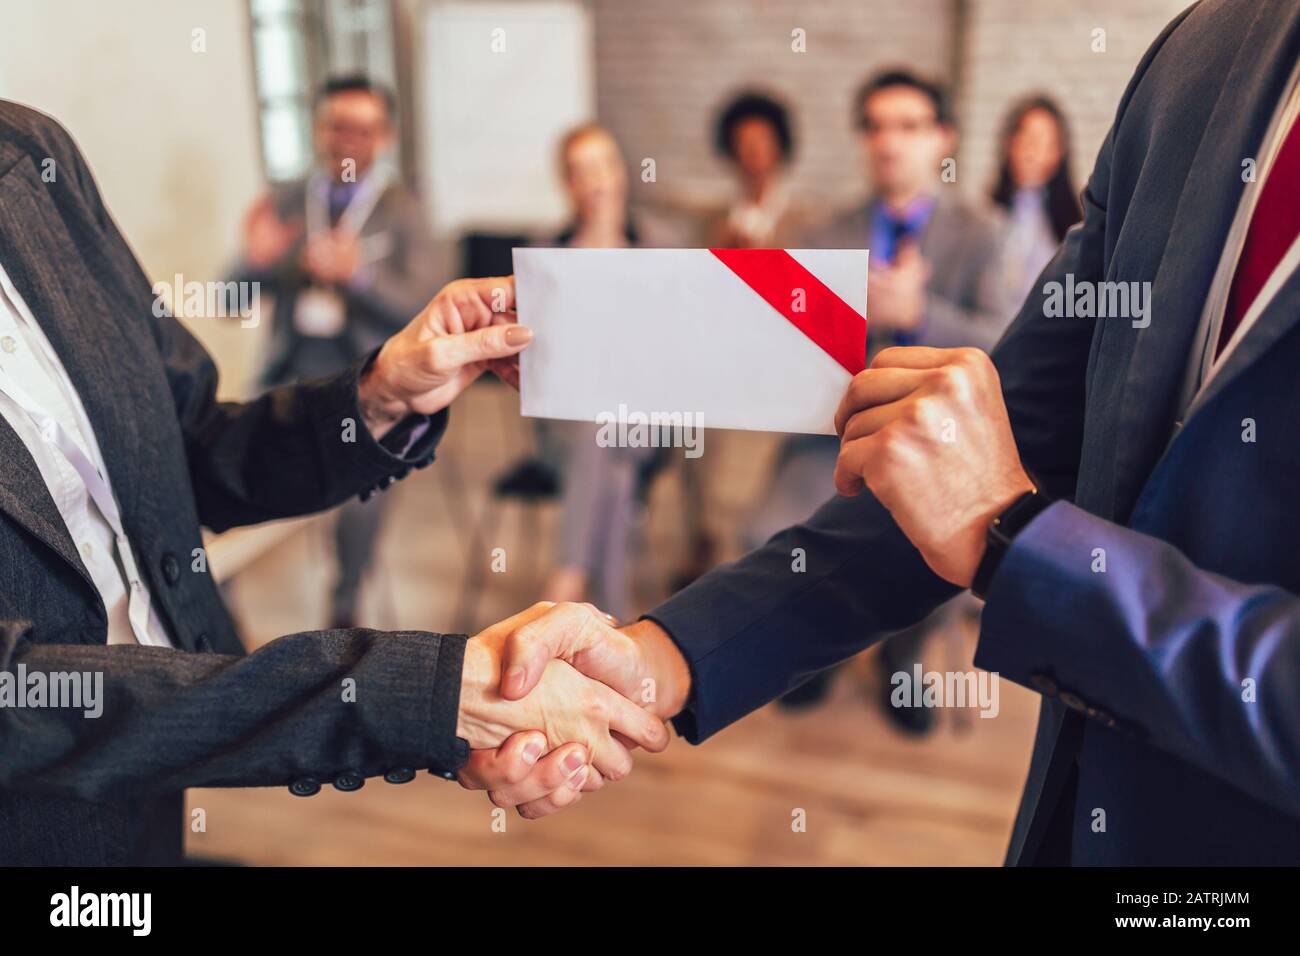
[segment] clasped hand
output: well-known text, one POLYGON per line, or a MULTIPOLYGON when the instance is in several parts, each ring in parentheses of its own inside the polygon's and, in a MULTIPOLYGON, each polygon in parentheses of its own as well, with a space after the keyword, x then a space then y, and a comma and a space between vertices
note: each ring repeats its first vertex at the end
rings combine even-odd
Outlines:
POLYGON ((625 778, 632 769, 632 749, 638 746, 654 753, 664 750, 670 739, 664 719, 683 709, 689 677, 685 662, 665 634, 649 621, 621 630, 590 605, 543 602, 478 634, 467 643, 458 732, 472 747, 471 757, 459 780, 468 789, 484 789, 496 806, 517 808, 523 817, 536 818, 563 808, 609 781, 625 778))

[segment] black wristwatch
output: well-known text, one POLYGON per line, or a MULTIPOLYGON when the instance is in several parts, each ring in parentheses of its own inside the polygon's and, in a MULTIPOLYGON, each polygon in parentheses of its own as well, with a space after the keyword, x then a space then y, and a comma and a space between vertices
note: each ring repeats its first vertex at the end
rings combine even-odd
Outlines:
POLYGON ((1031 521, 1049 507, 1053 501, 1038 489, 1038 482, 1034 480, 1035 490, 1024 493, 1013 502, 991 522, 986 535, 986 550, 976 570, 970 589, 977 598, 984 599, 996 571, 1016 535, 1031 521))

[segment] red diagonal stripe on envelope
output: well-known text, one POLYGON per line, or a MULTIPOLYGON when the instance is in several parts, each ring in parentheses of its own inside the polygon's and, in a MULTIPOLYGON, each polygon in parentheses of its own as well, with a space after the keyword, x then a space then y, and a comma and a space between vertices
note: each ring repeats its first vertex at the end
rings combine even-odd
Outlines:
POLYGON ((852 375, 865 368, 866 324, 862 316, 784 249, 710 249, 712 253, 748 286, 852 375), (796 289, 804 292, 804 311, 795 311, 796 289))

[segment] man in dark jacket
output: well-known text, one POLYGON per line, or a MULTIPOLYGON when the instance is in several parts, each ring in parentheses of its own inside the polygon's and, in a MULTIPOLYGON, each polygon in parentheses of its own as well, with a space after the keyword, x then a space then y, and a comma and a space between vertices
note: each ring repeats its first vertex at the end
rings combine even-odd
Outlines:
MULTIPOLYGON (((1300 858, 1300 562, 1296 561, 1300 334, 1300 7, 1288 0, 1204 0, 1177 17, 1148 50, 1127 89, 1083 195, 1084 222, 1071 231, 990 360, 972 349, 891 349, 854 380, 835 423, 842 439, 835 484, 845 494, 737 563, 717 569, 622 633, 589 625, 576 639, 551 626, 531 636, 534 656, 507 657, 506 672, 558 652, 618 688, 655 680, 658 710, 696 743, 885 632, 908 625, 967 586, 986 599, 976 664, 1042 694, 1037 740, 1007 858, 1011 864, 1202 865, 1295 864, 1300 858), (790 573, 793 547, 806 549, 807 572, 790 573)), ((510 680, 506 694, 524 693, 530 680, 510 680)))

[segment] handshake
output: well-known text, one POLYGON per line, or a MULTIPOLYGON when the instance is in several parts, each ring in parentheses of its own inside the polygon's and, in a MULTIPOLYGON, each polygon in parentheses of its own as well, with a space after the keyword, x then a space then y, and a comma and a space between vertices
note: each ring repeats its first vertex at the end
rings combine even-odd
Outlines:
MULTIPOLYGON (((665 720, 683 710, 690 690, 689 666, 666 631, 647 619, 621 629, 590 605, 543 603, 481 632, 466 644, 457 734, 474 752, 459 778, 466 787, 487 790, 495 805, 517 807, 525 818, 544 816, 631 772, 633 747, 659 752, 669 743, 665 720)), ((984 552, 988 527, 1013 502, 1035 489, 1020 461, 997 373, 988 355, 976 349, 911 347, 883 349, 852 381, 834 418, 841 445, 835 473, 836 490, 850 497, 868 487, 936 575, 960 587, 970 587, 984 552)), ((446 286, 408 326, 385 343, 358 382, 358 404, 369 431, 377 441, 408 414, 430 415, 442 409, 486 370, 518 386, 518 356, 532 340, 532 331, 516 323, 514 277, 458 280, 446 286)))
POLYGON ((583 793, 601 789, 606 781, 621 780, 631 772, 635 746, 657 753, 668 745, 669 735, 665 720, 683 710, 689 691, 690 673, 684 658, 663 629, 647 619, 621 629, 591 605, 542 602, 475 635, 466 643, 457 735, 467 741, 473 753, 458 777, 465 788, 485 790, 496 807, 515 807, 524 818, 536 819, 575 803, 583 793))
MULTIPOLYGON (((618 630, 610 618, 589 605, 543 602, 480 633, 466 643, 457 731, 474 752, 458 777, 466 788, 487 790, 496 806, 518 808, 522 816, 534 818, 549 814, 631 772, 633 747, 661 752, 670 740, 664 720, 683 709, 689 688, 689 667, 666 632, 648 620, 618 630)), ((517 388, 519 378, 518 355, 533 338, 530 330, 516 324, 513 277, 458 280, 447 285, 409 325, 386 342, 358 383, 358 404, 369 433, 378 441, 409 413, 431 415, 442 409, 488 369, 517 388)))

